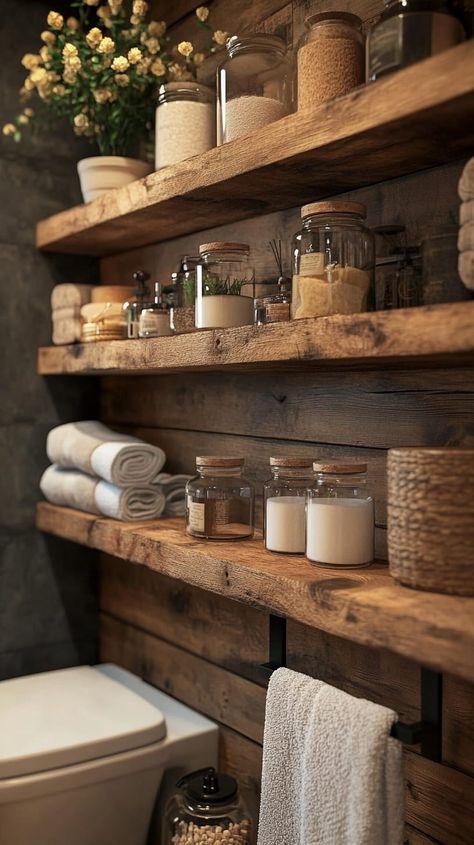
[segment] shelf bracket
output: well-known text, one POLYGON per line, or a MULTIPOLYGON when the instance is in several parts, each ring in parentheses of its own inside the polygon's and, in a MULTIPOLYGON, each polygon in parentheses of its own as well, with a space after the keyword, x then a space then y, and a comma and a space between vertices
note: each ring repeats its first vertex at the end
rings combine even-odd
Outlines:
MULTIPOLYGON (((391 736, 408 745, 421 745, 421 755, 434 761, 441 761, 442 749, 442 734, 443 678, 441 673, 422 667, 420 680, 421 694, 421 721, 410 724, 399 722, 394 723, 391 730, 391 736)), ((261 665, 261 669, 270 677, 276 669, 286 666, 287 657, 286 650, 286 618, 273 614, 269 614, 269 661, 261 665)))

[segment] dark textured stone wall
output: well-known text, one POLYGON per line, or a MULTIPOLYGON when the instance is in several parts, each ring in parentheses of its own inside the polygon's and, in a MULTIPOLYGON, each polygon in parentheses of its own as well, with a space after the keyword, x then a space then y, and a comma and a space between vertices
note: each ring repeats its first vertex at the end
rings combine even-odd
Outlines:
MULTIPOLYGON (((0 596, 0 678, 92 661, 96 658, 97 611, 93 556, 80 548, 39 534, 35 529, 35 504, 39 497, 38 482, 46 463, 45 440, 48 430, 59 422, 96 415, 96 384, 85 380, 43 379, 36 374, 36 347, 50 343, 50 294, 54 283, 68 281, 93 282, 96 270, 92 260, 38 254, 34 245, 35 223, 39 219, 81 201, 75 167, 77 159, 92 152, 81 147, 67 127, 32 136, 18 145, 0 135, 0 596)), ((19 61, 24 52, 37 52, 39 37, 51 4, 42 0, 0 0, 0 120, 1 126, 17 113, 17 92, 25 75, 19 61)), ((53 8, 68 13, 65 3, 52 4, 53 8)))

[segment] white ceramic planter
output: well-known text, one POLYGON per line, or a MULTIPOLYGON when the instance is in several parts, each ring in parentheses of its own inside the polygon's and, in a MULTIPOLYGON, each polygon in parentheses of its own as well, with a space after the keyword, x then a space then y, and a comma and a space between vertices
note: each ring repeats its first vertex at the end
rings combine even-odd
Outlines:
POLYGON ((237 327, 254 323, 254 299, 243 295, 231 295, 207 295, 196 298, 196 328, 220 328, 237 327))
POLYGON ((140 160, 117 156, 98 156, 87 158, 79 161, 77 167, 84 201, 89 202, 110 190, 122 187, 127 184, 145 176, 152 172, 153 167, 149 164, 140 160))

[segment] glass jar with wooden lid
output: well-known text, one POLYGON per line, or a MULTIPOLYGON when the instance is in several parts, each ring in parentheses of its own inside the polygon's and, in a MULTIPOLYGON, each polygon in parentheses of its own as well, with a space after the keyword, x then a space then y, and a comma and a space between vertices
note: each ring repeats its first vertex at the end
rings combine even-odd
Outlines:
POLYGON ((254 486, 242 477, 244 458, 231 456, 197 456, 196 461, 197 476, 189 481, 186 486, 186 532, 192 536, 202 539, 233 540, 248 538, 253 535, 254 517, 254 486))
POLYGON ((196 267, 195 323, 197 328, 224 328, 254 324, 255 281, 253 268, 250 262, 250 249, 248 244, 229 242, 212 242, 199 246, 200 259, 196 267))
POLYGON ((314 482, 307 493, 306 555, 310 561, 323 565, 341 567, 355 567, 367 565, 374 560, 374 505, 372 497, 367 493, 367 463, 332 461, 327 463, 313 462, 314 482))
POLYGON ((305 554, 305 508, 306 492, 313 480, 312 459, 305 456, 277 456, 270 458, 270 469, 273 477, 264 483, 264 537, 265 547, 270 551, 291 554, 305 554))
POLYGON ((316 317, 337 314, 351 314, 368 310, 374 274, 374 234, 363 224, 367 209, 360 203, 336 200, 312 203, 301 207, 302 228, 293 238, 292 318, 316 317))
POLYGON ((306 30, 299 42, 297 57, 297 91, 298 109, 308 109, 348 92, 365 82, 365 40, 361 30, 362 20, 354 14, 343 12, 325 12, 308 16, 305 21, 306 30))

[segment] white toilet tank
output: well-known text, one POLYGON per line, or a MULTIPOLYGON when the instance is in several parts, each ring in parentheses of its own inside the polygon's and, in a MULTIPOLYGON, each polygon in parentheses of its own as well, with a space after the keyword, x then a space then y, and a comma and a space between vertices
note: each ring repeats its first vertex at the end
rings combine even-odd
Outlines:
POLYGON ((167 770, 179 777, 182 772, 217 764, 217 726, 208 720, 119 667, 108 665, 94 667, 82 666, 0 682, 0 845, 146 845, 152 815, 163 774, 167 770))

